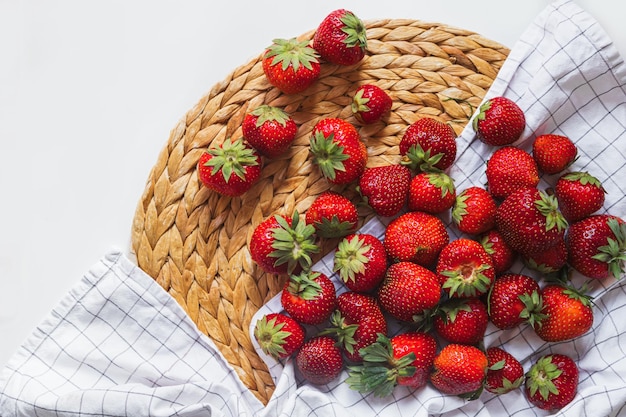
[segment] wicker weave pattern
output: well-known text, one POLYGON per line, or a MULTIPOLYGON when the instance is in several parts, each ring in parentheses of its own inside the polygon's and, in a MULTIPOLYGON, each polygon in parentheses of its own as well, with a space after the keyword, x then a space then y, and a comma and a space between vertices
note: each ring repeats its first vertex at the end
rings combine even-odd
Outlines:
MULTIPOLYGON (((448 122, 459 134, 490 86, 509 51, 506 47, 468 31, 442 25, 411 20, 367 20, 368 53, 361 63, 352 67, 340 67, 324 64, 319 81, 302 94, 283 95, 266 81, 261 64, 261 55, 235 70, 224 80, 216 85, 178 123, 152 169, 136 211, 132 231, 132 248, 137 257, 138 265, 175 298, 202 332, 211 338, 244 382, 262 402, 267 402, 275 388, 263 361, 256 355, 248 333, 249 321, 259 307, 282 289, 285 278, 264 273, 256 267, 249 254, 247 244, 255 226, 269 216, 277 213, 290 214, 295 210, 304 213, 316 196, 330 187, 309 159, 309 139, 312 128, 322 117, 339 117, 349 120, 357 126, 369 152, 369 167, 398 161, 398 144, 406 127, 421 117, 430 116, 448 122), (261 179, 254 188, 239 198, 222 197, 202 187, 197 177, 196 165, 200 155, 212 142, 241 136, 241 124, 246 113, 264 103, 283 108, 292 115, 299 127, 298 136, 290 151, 281 158, 265 162, 261 179), (372 82, 388 91, 395 103, 385 123, 359 127, 350 110, 351 97, 358 85, 372 82)), ((358 201, 354 186, 331 187, 358 201)), ((360 210, 361 223, 373 216, 366 207, 360 210)), ((320 256, 330 250, 337 242, 325 241, 320 256)), ((311 39, 313 32, 302 34, 301 39, 311 39)))

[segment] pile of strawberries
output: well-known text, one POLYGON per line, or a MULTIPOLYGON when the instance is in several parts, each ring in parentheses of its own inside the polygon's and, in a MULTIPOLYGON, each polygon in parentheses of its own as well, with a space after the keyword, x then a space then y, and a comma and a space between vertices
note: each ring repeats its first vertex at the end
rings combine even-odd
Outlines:
MULTIPOLYGON (((483 390, 500 395, 522 387, 530 402, 543 409, 556 410, 571 402, 577 391, 578 367, 570 357, 556 353, 539 358, 526 373, 518 360, 500 347, 485 348, 483 339, 489 322, 501 330, 527 324, 547 342, 569 341, 586 333, 593 324, 593 307, 590 297, 570 280, 572 270, 590 279, 621 278, 626 257, 626 222, 612 214, 598 214, 604 204, 605 191, 599 180, 588 172, 570 170, 579 150, 568 137, 555 134, 536 135, 531 154, 515 144, 526 128, 524 112, 513 101, 499 96, 485 101, 472 121, 477 138, 494 149, 485 167, 486 185, 457 190, 448 170, 456 158, 456 136, 451 126, 427 116, 407 127, 398 146, 403 160, 396 164, 367 168, 367 149, 353 123, 337 118, 320 119, 310 135, 310 157, 330 184, 355 184, 361 199, 355 202, 332 190, 320 194, 303 215, 272 215, 256 227, 249 243, 250 256, 265 272, 289 276, 280 296, 284 312, 268 314, 256 323, 255 337, 263 351, 278 360, 293 356, 300 375, 312 384, 328 384, 347 369, 346 383, 354 390, 386 397, 400 384, 417 390, 429 383, 443 393, 475 400, 483 390), (345 288, 339 292, 328 275, 312 270, 312 255, 320 251, 319 239, 338 239, 333 268, 345 288), (383 239, 358 231, 358 204, 366 204, 377 214, 389 219, 383 239), (510 272, 517 259, 536 272, 533 276, 510 272), (441 217, 449 214, 461 237, 452 239, 441 217), (404 330, 390 337, 389 320, 403 324, 404 330), (556 180, 548 190, 539 189, 540 176, 556 180), (325 329, 306 338, 312 327, 325 329)), ((246 115, 242 127, 243 139, 228 140, 207 150, 198 161, 199 178, 208 187, 226 196, 242 195, 259 177, 263 159, 279 156, 289 148, 298 128, 283 110, 264 105, 246 115)), ((353 13, 342 9, 330 13, 319 26, 311 42, 277 39, 265 52, 263 67, 269 81, 287 95, 305 90, 319 77, 321 62, 334 65, 355 65, 366 52, 365 26, 353 13)), ((381 122, 393 105, 389 95, 373 84, 359 86, 353 98, 352 112, 360 124, 381 122)))

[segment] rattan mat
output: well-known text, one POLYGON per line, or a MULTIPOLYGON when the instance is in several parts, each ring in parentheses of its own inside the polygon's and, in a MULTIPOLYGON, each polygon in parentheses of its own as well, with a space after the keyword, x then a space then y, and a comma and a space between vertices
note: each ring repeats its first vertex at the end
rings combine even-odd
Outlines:
MULTIPOLYGON (((398 144, 406 126, 427 115, 448 122, 459 134, 492 83, 509 52, 508 48, 473 32, 440 24, 411 20, 366 20, 369 52, 357 66, 345 67, 323 64, 320 80, 302 94, 284 95, 268 83, 262 69, 261 54, 235 70, 201 99, 175 126, 150 173, 135 214, 132 230, 132 245, 139 267, 155 279, 185 310, 201 331, 212 339, 246 385, 265 404, 275 388, 265 365, 255 352, 248 330, 251 318, 262 305, 281 290, 286 277, 263 273, 251 259, 247 245, 255 226, 272 214, 304 213, 317 195, 330 188, 359 201, 354 185, 330 187, 309 157, 309 137, 314 124, 323 117, 341 117, 355 124, 368 148, 370 167, 399 161, 398 144), (261 180, 242 197, 227 198, 203 188, 197 177, 196 165, 200 155, 212 142, 241 136, 241 124, 245 113, 264 103, 283 108, 292 115, 299 127, 298 135, 289 152, 281 158, 265 161, 261 180), (358 85, 373 83, 388 91, 394 102, 391 114, 384 122, 362 127, 352 116, 350 105, 352 96, 358 85)), ((336 242, 323 241, 320 257, 332 249, 336 242)), ((361 224, 374 215, 365 208, 360 208, 361 224)), ((310 31, 299 38, 310 39, 314 32, 310 31)))

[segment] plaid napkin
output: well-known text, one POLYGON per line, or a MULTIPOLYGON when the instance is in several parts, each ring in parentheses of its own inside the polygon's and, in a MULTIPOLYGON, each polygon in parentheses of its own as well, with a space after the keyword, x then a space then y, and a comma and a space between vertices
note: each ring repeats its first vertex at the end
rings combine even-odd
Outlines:
MULTIPOLYGON (((62 300, 19 349, 0 373, 0 416, 154 415, 215 416, 340 416, 352 414, 391 416, 499 416, 503 415, 532 416, 547 414, 529 405, 520 390, 498 397, 485 392, 478 400, 467 402, 456 397, 443 396, 429 386, 416 391, 397 387, 392 398, 381 399, 356 393, 344 384, 345 374, 328 386, 316 387, 299 382, 292 360, 281 363, 265 358, 276 383, 276 391, 265 408, 245 387, 211 341, 200 332, 174 300, 119 250, 105 255, 62 300)), ((597 22, 570 0, 550 3, 515 45, 487 96, 507 95, 521 105, 527 116, 527 131, 518 144, 528 150, 535 135, 542 133, 566 134, 577 143, 581 154, 572 169, 587 170, 601 180, 608 192, 604 211, 626 218, 626 93, 624 86, 626 71, 623 61, 597 22)), ((591 290, 595 298, 595 320, 592 332, 572 342, 548 344, 537 338, 528 326, 503 332, 490 326, 486 336, 486 346, 501 346, 516 356, 527 370, 535 358, 548 352, 562 352, 576 358, 581 370, 578 396, 559 415, 619 416, 626 407, 626 322, 619 318, 625 307, 625 283, 614 279, 594 282, 591 290)), ((459 157, 451 173, 459 190, 475 184, 484 184, 484 162, 493 150, 477 140, 469 127, 458 140, 459 157)), ((361 230, 383 237, 384 223, 375 219, 361 230)), ((273 298, 257 315, 280 310, 280 302, 273 298)), ((330 275, 332 260, 328 255, 315 268, 330 275)), ((541 185, 551 184, 556 178, 545 176, 541 185)), ((531 274, 518 263, 514 271, 531 274)), ((344 290, 336 280, 338 291, 344 290)))

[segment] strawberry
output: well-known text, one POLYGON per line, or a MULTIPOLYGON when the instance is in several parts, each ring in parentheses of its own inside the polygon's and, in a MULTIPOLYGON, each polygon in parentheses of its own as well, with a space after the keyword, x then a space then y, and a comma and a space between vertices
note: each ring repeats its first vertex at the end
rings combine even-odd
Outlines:
POLYGON ((496 210, 496 226, 507 243, 515 250, 523 254, 531 254, 546 250, 562 239, 568 226, 567 222, 558 209, 558 203, 555 197, 533 187, 524 187, 514 192, 505 199, 496 210))
POLYGON ((572 268, 588 278, 603 279, 611 276, 619 280, 624 272, 624 263, 626 259, 626 224, 621 218, 608 214, 598 214, 590 216, 571 225, 566 236, 566 243, 568 251, 568 261, 572 268))
POLYGON ((556 174, 564 170, 572 164, 577 157, 577 147, 568 137, 554 134, 546 134, 535 137, 532 147, 532 154, 540 171, 549 174, 556 174))
POLYGON ((355 65, 363 59, 367 45, 367 37, 365 25, 355 14, 350 11, 343 9, 339 9, 333 11, 325 17, 316 30, 312 41, 313 47, 323 59, 333 64, 340 65, 355 65))
POLYGON ((347 184, 359 178, 365 169, 367 161, 367 150, 365 145, 360 139, 360 135, 354 126, 348 122, 338 118, 324 118, 317 122, 313 129, 310 141, 310 150, 313 155, 313 162, 318 165, 324 177, 332 184, 347 184))
POLYGON ((301 347, 304 342, 305 336, 305 330, 299 323, 292 318, 282 313, 269 313, 261 317, 257 322, 254 329, 254 336, 263 352, 277 360, 289 357, 301 347))
POLYGON ((448 243, 440 252, 436 267, 436 271, 443 289, 450 297, 476 297, 487 293, 495 279, 495 272, 492 259, 480 243, 474 240, 466 238, 459 238, 448 243))
POLYGON ((573 359, 566 355, 555 353, 540 357, 532 366, 526 374, 525 387, 524 391, 529 401, 537 407, 544 410, 555 411, 561 409, 573 400, 577 392, 579 373, 577 366, 573 359))
POLYGON ((449 342, 462 344, 475 345, 482 341, 489 322, 489 318, 486 305, 478 298, 468 298, 460 299, 450 299, 440 305, 434 319, 434 327, 436 331, 441 337, 449 342))
POLYGON ((512 273, 507 273, 498 277, 495 281, 488 295, 487 302, 488 310, 491 322, 499 329, 510 329, 526 322, 533 325, 543 319, 541 293, 539 285, 537 281, 528 275, 512 273))
POLYGON ((429 117, 423 117, 412 124, 407 128, 402 137, 399 146, 400 155, 404 157, 402 163, 407 165, 414 171, 441 171, 445 170, 452 165, 456 157, 457 148, 456 141, 456 135, 451 126, 436 119, 429 117))
POLYGON ((499 395, 507 393, 519 388, 525 379, 524 369, 521 364, 513 355, 499 347, 492 347, 487 349, 486 353, 488 361, 488 368, 484 386, 487 391, 499 395))
POLYGON ((478 237, 478 240, 485 249, 492 259, 494 269, 497 276, 506 272, 513 264, 517 258, 517 254, 506 242, 499 231, 497 229, 493 228, 484 233, 478 237))
POLYGON ((364 84, 358 88, 353 97, 351 108, 353 114, 358 121, 364 124, 372 124, 379 121, 389 113, 393 103, 391 98, 384 90, 377 86, 372 84, 364 84))
POLYGON ((543 274, 551 274, 559 271, 566 266, 568 257, 567 248, 564 237, 557 240, 557 242, 546 250, 535 253, 527 254, 522 255, 522 260, 526 266, 543 274))
POLYGON ((475 399, 480 394, 485 378, 488 365, 488 361, 484 352, 475 346, 452 343, 443 347, 434 360, 433 370, 430 376, 430 380, 433 386, 441 392, 445 394, 461 396, 471 399, 475 399))
POLYGON ((526 187, 536 187, 539 182, 539 172, 533 157, 523 149, 511 146, 505 146, 496 150, 491 156, 487 162, 486 173, 488 191, 497 199, 503 199, 518 189, 526 187))
POLYGON ((406 332, 396 335, 390 339, 381 334, 376 342, 362 350, 364 363, 360 365, 349 367, 349 376, 346 380, 351 389, 364 393, 372 393, 378 397, 388 397, 396 386, 404 386, 416 389, 423 387, 427 384, 429 373, 436 355, 437 343, 431 334, 420 332, 406 332))
POLYGON ((360 292, 369 292, 375 289, 380 283, 384 277, 387 267, 387 256, 383 243, 375 236, 365 233, 360 234, 351 234, 340 241, 334 255, 333 272, 338 272, 340 278, 349 290, 360 292))
POLYGON ((478 139, 489 145, 500 146, 511 144, 519 139, 525 128, 525 117, 524 113, 516 103, 508 98, 499 96, 487 100, 480 106, 479 112, 472 122, 472 125, 477 134, 478 139))
POLYGON ((384 279, 379 288, 377 294, 378 299, 383 309, 396 319, 408 322, 416 321, 423 315, 438 305, 441 297, 441 288, 438 278, 432 271, 412 262, 397 262, 388 268, 384 279))
POLYGON ((304 379, 310 383, 317 385, 324 385, 329 383, 336 379, 340 374, 344 367, 343 357, 341 350, 337 345, 334 339, 328 336, 316 336, 304 343, 296 356, 296 367, 304 379))
POLYGON ((559 206, 561 212, 568 222, 572 223, 589 216, 601 209, 605 201, 605 196, 606 192, 601 183, 597 178, 586 172, 572 172, 562 175, 557 181, 554 190, 559 206))
POLYGON ((593 313, 590 298, 581 291, 559 284, 550 284, 543 288, 541 294, 543 305, 542 313, 546 316, 533 326, 538 336, 542 339, 549 342, 557 342, 571 340, 584 334, 590 329, 593 323, 593 313))
POLYGON ((223 195, 232 197, 242 195, 247 191, 259 180, 262 168, 262 161, 256 150, 245 143, 241 138, 235 140, 231 138, 218 145, 211 145, 200 157, 197 166, 199 178, 203 185, 223 195))
POLYGON ((245 116, 242 125, 242 133, 247 142, 253 147, 262 155, 271 158, 275 158, 285 153, 295 139, 298 128, 293 119, 282 109, 264 104, 256 108, 245 116))
POLYGON ((399 213, 404 207, 407 201, 411 179, 411 172, 407 167, 397 164, 393 164, 366 168, 358 181, 358 191, 364 200, 374 211, 379 216, 391 217, 399 213))
POLYGON ((440 252, 449 242, 450 238, 444 223, 438 216, 421 212, 409 212, 400 215, 389 223, 385 231, 384 245, 388 256, 393 262, 404 261, 410 261, 426 267, 434 265, 440 252))
POLYGON ((328 320, 330 316, 336 307, 336 291, 334 285, 328 276, 320 272, 313 271, 309 271, 295 275, 291 275, 284 285, 281 295, 281 305, 288 314, 297 321, 302 324, 316 325, 328 320))
POLYGON ((256 226, 252 234, 249 244, 249 249, 251 257, 264 271, 276 274, 289 274, 310 268, 312 261, 311 255, 320 251, 319 247, 315 244, 314 235, 315 230, 313 226, 305 224, 299 217, 297 210, 292 217, 281 215, 276 215, 269 217, 256 226))
POLYGON ((412 211, 420 211, 435 214, 441 213, 452 208, 456 198, 456 190, 452 178, 443 172, 435 172, 431 173, 421 172, 413 177, 410 184, 408 199, 408 209, 412 211))
POLYGON ((289 39, 274 39, 272 43, 265 51, 262 62, 262 68, 269 82, 285 94, 292 94, 299 93, 305 90, 315 82, 320 76, 321 68, 317 52, 310 45, 310 41, 299 41, 294 38, 289 39))
POLYGON ((492 196, 486 189, 476 186, 470 186, 459 193, 456 198, 452 208, 452 218, 454 223, 461 232, 473 235, 477 235, 485 232, 495 227, 495 215, 497 206, 496 202, 492 196))
POLYGON ((317 235, 324 238, 332 238, 345 236, 355 231, 358 225, 358 212, 355 204, 346 197, 338 193, 331 191, 326 191, 318 195, 306 212, 306 224, 314 227, 317 235))

